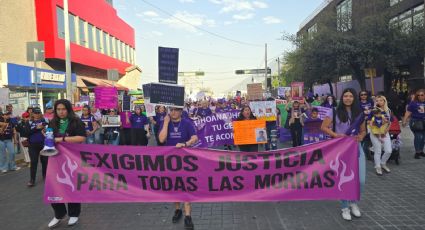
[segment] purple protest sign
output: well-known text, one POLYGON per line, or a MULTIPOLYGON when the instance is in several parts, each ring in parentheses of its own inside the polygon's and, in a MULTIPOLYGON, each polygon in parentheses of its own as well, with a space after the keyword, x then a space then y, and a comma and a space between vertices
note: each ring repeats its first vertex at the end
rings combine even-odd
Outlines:
POLYGON ((304 144, 309 144, 325 140, 329 139, 329 136, 323 133, 322 129, 321 131, 322 120, 318 119, 314 120, 306 120, 304 124, 304 144))
POLYGON ((238 202, 304 200, 359 200, 358 144, 353 137, 345 137, 299 147, 266 152, 246 153, 205 149, 168 147, 114 146, 61 143, 56 146, 60 154, 49 158, 49 162, 45 184, 44 201, 50 203, 107 203, 130 202, 238 202))
POLYGON ((118 104, 118 95, 117 88, 113 87, 97 87, 94 89, 95 95, 95 107, 99 109, 107 109, 116 108, 118 104))
POLYGON ((229 145, 233 145, 233 132, 232 121, 236 119, 241 111, 238 110, 230 110, 227 112, 222 112, 211 115, 203 118, 199 118, 193 121, 194 125, 196 128, 199 141, 196 146, 197 147, 209 148, 217 146, 229 145))

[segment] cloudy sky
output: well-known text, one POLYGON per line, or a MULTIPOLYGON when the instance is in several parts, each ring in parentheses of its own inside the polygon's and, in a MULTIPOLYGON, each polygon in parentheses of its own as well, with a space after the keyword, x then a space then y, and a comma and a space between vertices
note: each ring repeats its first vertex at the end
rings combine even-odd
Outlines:
MULTIPOLYGON (((179 63, 179 71, 205 71, 205 76, 201 79, 204 87, 209 87, 214 90, 216 96, 220 96, 230 90, 234 90, 251 81, 251 76, 245 75, 235 75, 234 71, 238 69, 247 69, 264 68, 265 52, 264 44, 268 43, 268 62, 275 72, 277 64, 276 57, 293 48, 290 44, 279 39, 283 32, 296 33, 301 23, 324 1, 322 0, 182 0, 114 0, 114 6, 121 17, 135 29, 136 35, 137 64, 142 68, 142 83, 158 82, 157 51, 159 46, 180 48, 179 63)), ((258 82, 265 79, 258 77, 254 80, 258 82)))

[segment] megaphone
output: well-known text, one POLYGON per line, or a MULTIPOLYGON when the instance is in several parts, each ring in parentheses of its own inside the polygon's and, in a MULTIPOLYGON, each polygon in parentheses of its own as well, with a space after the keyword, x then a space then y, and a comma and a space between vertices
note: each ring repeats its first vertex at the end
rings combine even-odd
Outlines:
POLYGON ((54 137, 53 130, 52 128, 47 128, 46 131, 46 135, 44 143, 44 148, 40 151, 40 155, 45 156, 53 156, 58 154, 58 152, 56 148, 55 147, 54 137))

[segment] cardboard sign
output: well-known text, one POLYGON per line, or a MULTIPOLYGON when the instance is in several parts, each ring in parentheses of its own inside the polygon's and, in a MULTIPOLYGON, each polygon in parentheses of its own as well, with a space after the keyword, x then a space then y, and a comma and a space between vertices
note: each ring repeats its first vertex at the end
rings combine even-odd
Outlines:
POLYGON ((94 89, 95 95, 95 107, 99 109, 107 109, 116 108, 118 103, 118 95, 117 88, 113 87, 97 87, 94 89))
POLYGON ((269 121, 276 121, 277 112, 276 109, 276 105, 275 101, 257 101, 253 102, 250 102, 250 107, 252 111, 257 118, 257 119, 269 121))
POLYGON ((304 86, 304 82, 295 82, 291 83, 291 96, 292 100, 299 100, 303 99, 304 86))
POLYGON ((174 85, 159 83, 151 83, 150 86, 150 103, 154 104, 167 106, 184 107, 184 99, 185 91, 183 86, 174 85))
POLYGON ((237 145, 254 144, 258 144, 267 143, 266 126, 265 120, 247 120, 245 121, 235 121, 233 122, 234 134, 234 144, 237 145))
POLYGON ((156 115, 155 110, 156 105, 151 103, 145 103, 145 109, 147 118, 148 117, 154 117, 156 115))
POLYGON ((119 127, 121 126, 121 122, 120 115, 103 115, 101 121, 102 127, 119 127))
POLYGON ((248 100, 261 100, 263 97, 263 92, 262 83, 255 83, 251 84, 248 84, 247 87, 248 100))
POLYGON ((291 87, 278 87, 278 93, 277 91, 278 96, 285 97, 289 96, 290 95, 291 87))
POLYGON ((178 80, 178 65, 179 53, 179 49, 175 48, 158 47, 158 58, 159 78, 159 82, 165 83, 176 84, 177 84, 178 80))

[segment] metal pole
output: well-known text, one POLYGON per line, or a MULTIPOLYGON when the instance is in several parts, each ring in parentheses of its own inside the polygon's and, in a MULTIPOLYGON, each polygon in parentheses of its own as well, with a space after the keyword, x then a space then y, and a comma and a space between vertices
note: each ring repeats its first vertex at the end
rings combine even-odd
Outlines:
POLYGON ((71 66, 70 53, 70 39, 69 24, 69 20, 68 13, 69 15, 68 4, 68 0, 64 0, 64 14, 65 34, 65 52, 66 56, 65 58, 66 78, 66 97, 73 105, 74 103, 72 88, 71 66))
POLYGON ((267 63, 268 65, 267 60, 268 62, 267 57, 267 42, 265 45, 265 82, 267 92, 269 90, 267 82, 267 63))
POLYGON ((38 84, 37 67, 37 59, 36 59, 38 55, 38 51, 35 47, 33 50, 34 64, 33 74, 34 74, 35 87, 36 101, 37 105, 39 104, 38 97, 38 84))
POLYGON ((277 58, 278 70, 278 77, 279 85, 280 87, 280 81, 281 83, 280 78, 280 74, 281 76, 280 71, 280 57, 277 58))

